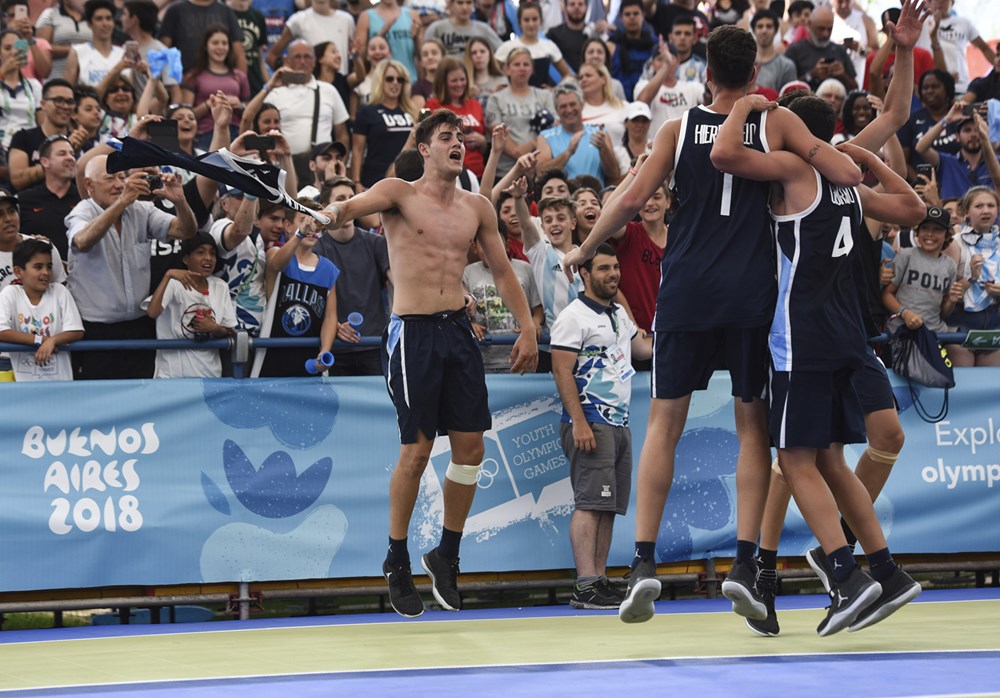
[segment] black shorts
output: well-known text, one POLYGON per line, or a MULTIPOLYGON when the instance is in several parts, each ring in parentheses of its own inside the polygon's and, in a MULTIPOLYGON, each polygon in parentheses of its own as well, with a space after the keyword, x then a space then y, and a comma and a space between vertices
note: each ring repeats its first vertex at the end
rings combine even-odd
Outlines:
POLYGON ((653 399, 677 399, 706 388, 715 370, 727 369, 731 375, 732 395, 746 402, 766 397, 769 364, 768 341, 770 325, 751 328, 725 328, 703 331, 670 331, 654 333, 654 350, 651 380, 653 399))
POLYGON ((393 315, 383 335, 382 350, 382 364, 388 390, 396 409, 401 444, 416 443, 418 430, 431 440, 452 430, 462 432, 482 432, 488 430, 492 424, 481 352, 464 309, 432 315, 393 315))
POLYGON ((858 396, 864 414, 867 415, 878 411, 897 408, 893 391, 884 365, 870 346, 865 353, 864 365, 856 370, 851 378, 851 382, 858 396))
POLYGON ((855 369, 844 369, 834 372, 812 371, 776 372, 771 375, 769 432, 776 448, 828 448, 831 443, 865 443, 866 439, 864 413, 851 379, 855 369))

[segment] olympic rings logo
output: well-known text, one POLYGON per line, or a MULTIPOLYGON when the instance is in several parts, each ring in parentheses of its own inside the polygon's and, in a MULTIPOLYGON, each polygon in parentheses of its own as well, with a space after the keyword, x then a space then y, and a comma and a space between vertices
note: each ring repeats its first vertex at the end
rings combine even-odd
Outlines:
POLYGON ((495 477, 499 474, 500 465, 494 458, 490 458, 483 461, 477 477, 477 486, 481 489, 489 489, 494 482, 495 477))

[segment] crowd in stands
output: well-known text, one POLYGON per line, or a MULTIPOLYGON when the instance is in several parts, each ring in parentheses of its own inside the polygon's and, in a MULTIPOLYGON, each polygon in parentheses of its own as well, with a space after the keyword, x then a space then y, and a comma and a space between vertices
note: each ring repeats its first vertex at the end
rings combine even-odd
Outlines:
MULTIPOLYGON (((465 167, 458 185, 492 199, 518 277, 530 302, 539 337, 579 291, 559 270, 563 255, 588 235, 607 200, 628 187, 661 125, 711 101, 704 56, 706 35, 716 26, 735 23, 753 33, 759 47, 755 91, 772 99, 796 91, 815 92, 838 114, 836 143, 850 140, 879 112, 893 71, 893 47, 884 28, 900 10, 873 18, 852 0, 624 0, 603 5, 592 0, 405 0, 165 0, 3 0, 0 70, 0 341, 39 345, 35 351, 0 355, 0 377, 7 380, 211 376, 228 374, 227 354, 211 350, 72 352, 72 363, 50 360, 60 344, 80 339, 206 338, 246 331, 255 336, 312 336, 337 356, 331 374, 380 374, 379 349, 357 345, 359 337, 383 333, 393 278, 378 216, 323 229, 309 217, 169 165, 110 174, 105 165, 118 140, 131 136, 192 157, 222 148, 276 165, 286 171, 285 188, 308 209, 343 200, 388 176, 417 179, 423 168, 413 142, 414 126, 428 110, 450 109, 465 123, 465 167), (52 246, 26 244, 38 235, 52 246)), ((916 232, 866 221, 882 259, 883 294, 871 304, 888 329, 921 323, 938 332, 1000 328, 1000 230, 996 225, 1000 182, 1000 49, 985 42, 970 19, 956 14, 952 0, 925 0, 935 10, 916 49, 911 115, 881 155, 936 210, 916 232), (966 59, 970 43, 993 66, 986 74, 973 74, 966 59)), ((641 330, 650 331, 663 251, 668 242, 671 192, 667 181, 635 219, 613 237, 623 269, 619 300, 641 330)), ((469 309, 478 335, 519 332, 473 245, 465 278, 469 309)), ((304 376, 303 359, 317 354, 312 349, 260 351, 253 375, 304 376)), ((956 365, 1000 365, 1000 353, 951 348, 956 365)), ((496 349, 486 349, 488 369, 506 368, 496 349)))

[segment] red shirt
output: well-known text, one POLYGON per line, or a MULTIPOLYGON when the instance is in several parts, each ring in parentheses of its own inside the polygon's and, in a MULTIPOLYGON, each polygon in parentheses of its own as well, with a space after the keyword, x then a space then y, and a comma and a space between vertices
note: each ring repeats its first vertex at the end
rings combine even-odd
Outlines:
POLYGON ((619 287, 631 307, 637 326, 651 332, 656 304, 656 298, 660 282, 660 268, 664 250, 652 241, 640 222, 630 222, 626 225, 625 234, 621 239, 610 239, 611 243, 616 247, 621 271, 621 279, 619 287))
MULTIPOLYGON (((466 132, 473 131, 485 136, 484 116, 481 103, 476 99, 470 99, 460 108, 450 104, 446 105, 441 104, 437 99, 432 97, 426 103, 426 108, 433 110, 443 108, 452 111, 462 119, 466 132)), ((482 177, 485 164, 484 155, 482 151, 467 148, 464 163, 466 168, 476 174, 477 177, 482 177)))
MULTIPOLYGON (((914 48, 913 53, 914 75, 914 84, 919 85, 920 77, 926 72, 935 68, 933 56, 927 49, 914 48)), ((864 89, 869 89, 869 81, 868 74, 875 55, 875 51, 870 51, 866 57, 866 63, 863 84, 864 89)), ((894 64, 895 56, 894 51, 887 58, 883 71, 883 78, 885 78, 890 67, 894 64)))
POLYGON ((518 259, 530 263, 524 251, 523 240, 508 237, 507 241, 508 255, 511 259, 518 259))

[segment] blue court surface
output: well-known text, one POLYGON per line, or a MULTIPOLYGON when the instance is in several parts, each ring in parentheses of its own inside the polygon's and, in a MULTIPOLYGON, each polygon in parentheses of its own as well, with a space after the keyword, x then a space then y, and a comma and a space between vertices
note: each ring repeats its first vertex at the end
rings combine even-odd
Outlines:
POLYGON ((586 612, 563 606, 465 611, 457 614, 429 610, 418 620, 404 620, 392 614, 332 616, 153 626, 107 626, 0 633, 0 696, 175 696, 183 698, 360 695, 509 695, 580 696, 618 694, 701 696, 1000 696, 1000 588, 928 591, 886 621, 865 631, 818 638, 814 628, 823 616, 824 596, 781 596, 776 604, 782 633, 773 639, 752 635, 723 599, 659 602, 655 619, 643 624, 625 625, 614 612, 586 612))

